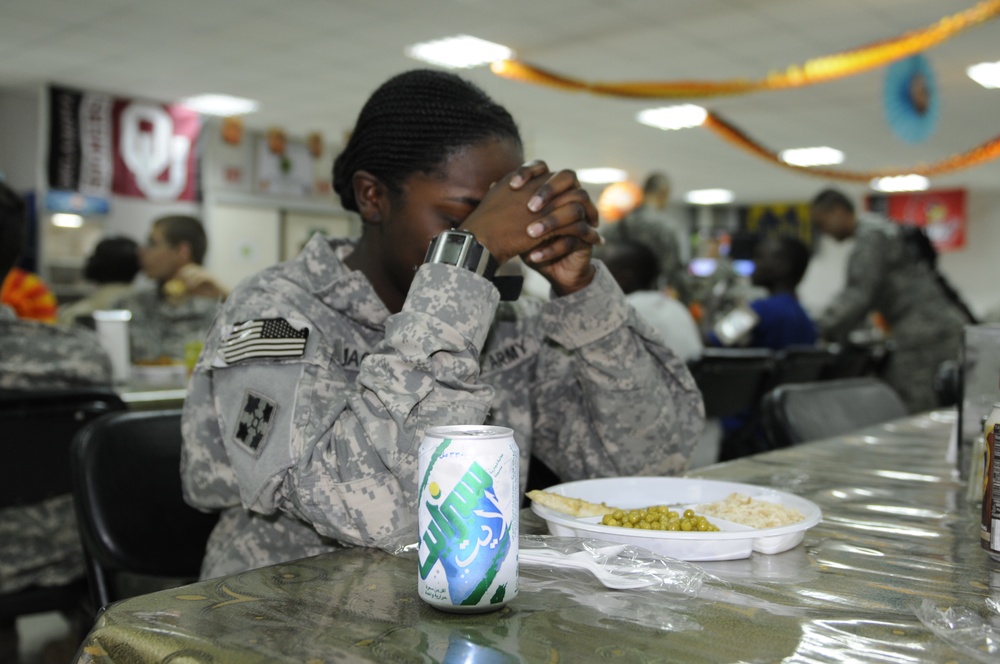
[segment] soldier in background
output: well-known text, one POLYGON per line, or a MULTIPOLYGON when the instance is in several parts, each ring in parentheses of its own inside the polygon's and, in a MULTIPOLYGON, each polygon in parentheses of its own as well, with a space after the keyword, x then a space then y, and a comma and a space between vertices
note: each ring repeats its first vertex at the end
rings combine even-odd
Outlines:
MULTIPOLYGON (((111 385, 111 364, 93 332, 83 328, 65 329, 35 321, 18 319, 10 308, 0 304, 0 389, 7 391, 23 391, 111 385)), ((62 585, 84 574, 83 553, 77 532, 72 497, 64 494, 38 504, 0 509, 0 594, 11 593, 35 585, 47 586, 62 585)), ((26 211, 25 201, 0 180, 0 279, 10 271, 20 251, 26 211)), ((14 622, 0 623, 0 661, 16 661, 18 640, 14 622)), ((5 444, 30 444, 30 441, 4 441, 5 444)), ((17 468, 7 467, 7 472, 16 474, 17 468)))
POLYGON ((132 361, 140 362, 179 361, 185 359, 185 347, 188 342, 202 341, 217 312, 219 302, 228 292, 202 266, 207 247, 207 238, 201 223, 195 218, 182 215, 171 215, 154 220, 146 245, 140 249, 140 261, 143 271, 155 284, 151 287, 137 287, 114 303, 113 308, 130 310, 132 314, 129 330, 132 361))
POLYGON ((627 303, 605 266, 590 260, 592 245, 599 243, 596 209, 572 171, 549 172, 543 161, 525 163, 520 135, 511 115, 475 86, 451 73, 416 69, 388 79, 367 101, 333 170, 333 185, 345 208, 360 214, 364 231, 357 243, 314 236, 297 258, 244 280, 223 306, 192 376, 184 413, 182 476, 186 500, 198 508, 223 512, 208 545, 202 576, 206 578, 325 552, 347 544, 389 549, 416 543, 417 449, 427 427, 460 423, 511 426, 520 449, 523 491, 532 453, 566 480, 617 475, 683 473, 703 422, 702 397, 685 366, 627 303), (518 256, 550 282, 553 298, 504 302, 489 268, 518 256), (487 270, 425 260, 429 245, 452 232, 471 253, 488 252, 487 270))
POLYGON ((688 238, 681 222, 668 212, 668 204, 670 196, 670 181, 667 175, 661 172, 653 172, 646 178, 643 188, 643 197, 639 205, 620 221, 601 228, 602 233, 609 241, 627 241, 642 244, 650 248, 659 259, 660 285, 665 285, 674 291, 683 303, 690 304, 690 290, 688 282, 687 267, 690 252, 688 238))
POLYGON ((821 335, 828 341, 841 342, 873 311, 879 312, 889 327, 892 349, 883 377, 899 394, 912 413, 934 408, 939 404, 933 388, 934 377, 943 361, 958 359, 966 315, 945 292, 930 265, 923 261, 917 249, 903 238, 900 227, 874 215, 857 214, 851 201, 840 191, 829 189, 819 193, 811 202, 811 215, 822 231, 839 242, 854 236, 855 244, 848 260, 846 285, 817 320, 821 335))

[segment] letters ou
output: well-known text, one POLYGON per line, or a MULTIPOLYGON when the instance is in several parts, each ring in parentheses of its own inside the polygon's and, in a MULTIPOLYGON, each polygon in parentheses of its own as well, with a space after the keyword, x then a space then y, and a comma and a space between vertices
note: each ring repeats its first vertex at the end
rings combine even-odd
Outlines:
POLYGON ((176 200, 185 188, 187 177, 186 165, 191 146, 188 137, 174 135, 174 126, 171 117, 164 109, 150 104, 131 103, 123 111, 121 117, 121 132, 120 149, 123 160, 134 176, 137 187, 151 200, 176 200), (151 126, 153 131, 142 131, 141 126, 143 122, 151 126), (165 181, 157 180, 166 171, 169 178, 165 181))

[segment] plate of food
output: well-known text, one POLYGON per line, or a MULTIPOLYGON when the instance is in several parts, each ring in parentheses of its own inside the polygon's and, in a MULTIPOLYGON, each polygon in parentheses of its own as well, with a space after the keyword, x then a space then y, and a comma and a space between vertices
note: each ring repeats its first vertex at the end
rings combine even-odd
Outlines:
POLYGON ((582 537, 635 545, 669 557, 690 561, 734 560, 749 557, 754 551, 765 554, 780 553, 801 544, 806 531, 821 521, 822 513, 816 504, 800 496, 770 488, 740 483, 690 478, 643 477, 624 477, 584 480, 556 485, 545 490, 528 492, 532 511, 545 521, 550 533, 557 536, 582 537))

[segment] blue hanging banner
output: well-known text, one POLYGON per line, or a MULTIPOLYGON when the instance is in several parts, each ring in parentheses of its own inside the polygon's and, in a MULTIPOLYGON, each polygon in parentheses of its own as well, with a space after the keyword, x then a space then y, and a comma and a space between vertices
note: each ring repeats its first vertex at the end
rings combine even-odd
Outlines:
POLYGON ((902 140, 909 143, 919 143, 925 141, 934 131, 939 113, 939 99, 932 69, 927 59, 921 55, 915 55, 890 65, 887 69, 884 87, 884 108, 887 121, 893 133, 902 140))

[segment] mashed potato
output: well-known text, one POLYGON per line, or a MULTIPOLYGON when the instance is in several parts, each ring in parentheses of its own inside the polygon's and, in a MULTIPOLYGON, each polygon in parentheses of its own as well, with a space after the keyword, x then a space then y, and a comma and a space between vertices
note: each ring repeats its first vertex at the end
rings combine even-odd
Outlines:
POLYGON ((723 500, 698 506, 698 511, 704 514, 759 529, 785 526, 801 521, 806 517, 798 511, 778 504, 752 498, 744 494, 733 493, 723 500))

